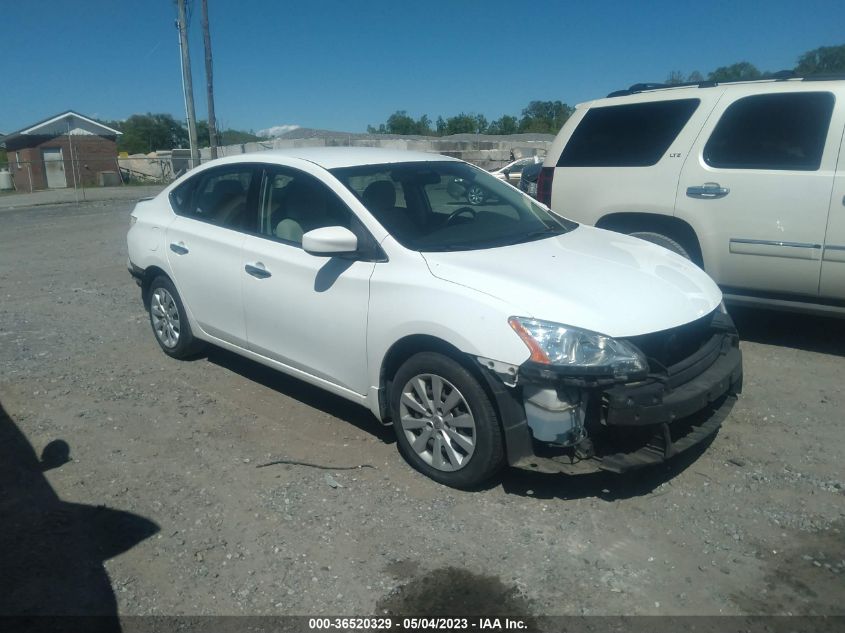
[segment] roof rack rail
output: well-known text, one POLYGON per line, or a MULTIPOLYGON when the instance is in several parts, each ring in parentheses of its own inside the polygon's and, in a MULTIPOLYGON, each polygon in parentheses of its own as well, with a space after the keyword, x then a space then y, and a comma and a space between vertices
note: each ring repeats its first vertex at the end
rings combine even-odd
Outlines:
POLYGON ((608 94, 606 98, 625 96, 653 90, 687 87, 707 88, 728 83, 741 83, 757 81, 784 81, 788 80, 815 81, 845 80, 845 73, 832 73, 803 76, 797 76, 793 70, 783 70, 772 73, 766 77, 755 80, 739 80, 727 82, 708 81, 672 83, 674 84, 645 82, 633 84, 629 88, 614 91, 608 94))

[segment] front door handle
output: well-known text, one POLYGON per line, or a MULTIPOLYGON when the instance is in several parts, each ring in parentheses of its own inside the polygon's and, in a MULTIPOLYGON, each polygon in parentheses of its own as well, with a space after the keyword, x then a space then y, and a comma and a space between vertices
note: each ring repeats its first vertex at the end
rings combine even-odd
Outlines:
POLYGON ((181 255, 188 254, 189 250, 182 241, 175 243, 171 243, 169 246, 171 250, 177 254, 181 255))
POLYGON ((247 273, 256 278, 261 279, 267 278, 271 277, 271 273, 267 270, 261 262, 256 262, 256 265, 246 264, 244 268, 247 273))
POLYGON ((700 199, 715 199, 722 198, 728 195, 730 191, 729 188, 720 186, 719 183, 709 182, 699 186, 691 186, 687 188, 686 193, 688 197, 700 199))

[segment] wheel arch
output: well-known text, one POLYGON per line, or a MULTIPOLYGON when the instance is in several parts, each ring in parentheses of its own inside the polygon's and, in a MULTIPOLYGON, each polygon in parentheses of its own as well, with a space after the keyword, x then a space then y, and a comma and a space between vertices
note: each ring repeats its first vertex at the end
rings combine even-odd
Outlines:
POLYGON ((636 231, 652 231, 662 233, 679 242, 689 252, 695 264, 704 267, 703 255, 700 241, 694 228, 687 222, 674 216, 670 216, 657 213, 639 212, 615 212, 602 217, 595 223, 596 227, 627 234, 636 231))
POLYGON ((169 274, 163 269, 156 265, 151 265, 144 269, 140 280, 141 282, 141 286, 142 300, 145 308, 149 309, 149 290, 153 280, 160 276, 163 276, 173 281, 169 274))

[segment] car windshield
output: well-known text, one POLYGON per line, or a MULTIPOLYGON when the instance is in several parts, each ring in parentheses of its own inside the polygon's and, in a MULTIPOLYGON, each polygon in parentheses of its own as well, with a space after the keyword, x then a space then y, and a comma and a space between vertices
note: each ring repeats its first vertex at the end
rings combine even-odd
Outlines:
POLYGON ((433 161, 334 168, 331 173, 357 196, 380 223, 405 247, 419 251, 471 250, 510 245, 560 235, 574 229, 578 224, 554 215, 517 190, 484 171, 462 162, 437 162, 433 161))

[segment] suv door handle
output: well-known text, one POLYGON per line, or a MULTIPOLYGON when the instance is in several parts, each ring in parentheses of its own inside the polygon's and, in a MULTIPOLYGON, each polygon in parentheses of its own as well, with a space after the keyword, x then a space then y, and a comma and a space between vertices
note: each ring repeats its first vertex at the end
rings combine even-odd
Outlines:
POLYGON ((261 262, 256 262, 256 265, 246 264, 244 268, 247 273, 256 278, 261 279, 268 278, 272 276, 272 275, 264 266, 261 262))
POLYGON ((687 188, 686 193, 688 197, 700 199, 715 199, 722 198, 728 195, 730 191, 730 189, 726 187, 722 187, 717 183, 713 182, 709 182, 699 186, 691 186, 687 188))
POLYGON ((171 250, 177 254, 181 255, 188 254, 189 250, 182 241, 175 243, 171 243, 169 246, 171 250))

